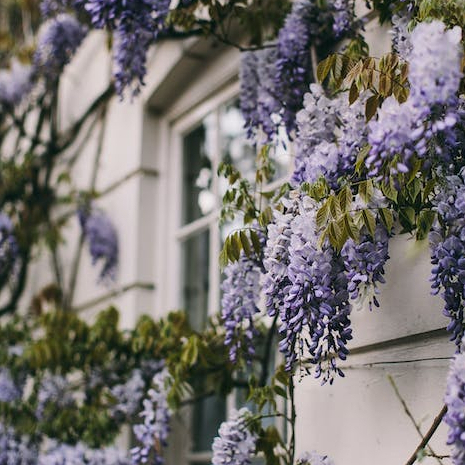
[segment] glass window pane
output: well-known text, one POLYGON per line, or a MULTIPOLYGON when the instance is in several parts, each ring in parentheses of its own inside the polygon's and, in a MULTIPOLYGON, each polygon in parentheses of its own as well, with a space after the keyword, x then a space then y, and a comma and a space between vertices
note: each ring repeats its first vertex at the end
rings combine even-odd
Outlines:
POLYGON ((209 279, 209 247, 210 243, 209 238, 209 231, 206 230, 186 240, 182 245, 182 255, 183 285, 182 289, 183 295, 183 306, 187 313, 191 326, 196 330, 201 330, 205 325, 207 317, 208 305, 209 279))
POLYGON ((199 126, 184 136, 183 141, 183 179, 182 177, 183 193, 182 224, 187 224, 209 213, 214 209, 216 202, 215 195, 212 189, 212 180, 214 173, 213 159, 215 148, 215 119, 214 114, 209 114, 202 122, 199 126))
MULTIPOLYGON (((193 442, 192 452, 209 451, 212 447, 213 439, 217 436, 220 425, 225 419, 226 415, 226 401, 225 397, 213 396, 197 401, 193 406, 193 417, 192 428, 193 434, 192 438, 193 442)), ((197 382, 202 382, 202 379, 198 379, 197 382)))

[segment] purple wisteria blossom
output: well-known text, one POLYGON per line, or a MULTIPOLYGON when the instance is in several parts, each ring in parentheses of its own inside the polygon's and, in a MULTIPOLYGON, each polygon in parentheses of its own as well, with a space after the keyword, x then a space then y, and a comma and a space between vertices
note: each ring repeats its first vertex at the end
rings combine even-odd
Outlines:
POLYGON ((47 407, 51 406, 54 410, 70 407, 76 404, 69 386, 69 383, 66 378, 60 375, 54 375, 47 373, 42 379, 38 390, 37 399, 37 405, 35 413, 37 418, 40 420, 46 419, 45 412, 46 414, 47 407))
POLYGON ((115 279, 118 262, 118 239, 115 227, 107 216, 100 210, 82 208, 78 210, 78 215, 83 233, 89 245, 89 249, 92 259, 93 264, 102 261, 103 265, 100 272, 100 278, 102 281, 115 279))
POLYGON ((297 128, 295 166, 292 180, 295 185, 305 182, 314 183, 319 177, 324 176, 330 186, 336 188, 338 179, 342 176, 353 174, 356 157, 360 149, 367 142, 367 133, 364 112, 364 96, 353 104, 349 105, 347 96, 345 93, 331 99, 326 96, 322 87, 316 84, 310 84, 310 92, 305 93, 303 109, 298 112, 296 117, 297 128))
POLYGON ((130 419, 137 411, 140 406, 140 404, 145 392, 145 383, 140 370, 138 369, 134 369, 129 378, 124 384, 119 384, 114 386, 110 389, 111 395, 115 398, 116 404, 110 408, 110 412, 111 416, 118 419, 130 419))
POLYGON ((73 9, 78 12, 82 7, 86 0, 41 0, 40 5, 40 10, 43 18, 50 18, 59 14, 64 13, 69 10, 73 9))
POLYGON ((6 403, 13 402, 21 398, 22 394, 22 390, 17 384, 13 378, 10 370, 6 367, 0 367, 0 402, 4 402, 6 403))
POLYGON ((456 176, 449 176, 446 180, 447 184, 435 199, 435 208, 438 213, 440 221, 435 225, 433 230, 430 234, 431 262, 433 265, 431 278, 433 294, 440 294, 444 301, 443 314, 451 320, 447 328, 451 335, 451 339, 459 346, 462 340, 464 333, 465 276, 465 258, 463 252, 465 248, 465 186, 463 174, 456 176))
POLYGON ((168 404, 167 397, 171 380, 171 376, 166 368, 154 376, 152 383, 152 387, 148 392, 148 397, 143 400, 143 411, 139 414, 143 419, 143 423, 132 426, 134 433, 141 445, 131 449, 132 461, 134 465, 147 462, 150 454, 151 463, 157 465, 161 465, 165 462, 162 454, 163 448, 167 446, 167 442, 170 430, 170 420, 172 412, 168 404))
POLYGON ((240 95, 240 106, 245 122, 244 126, 247 128, 247 134, 250 139, 264 139, 266 142, 272 140, 276 133, 281 107, 280 103, 275 96, 275 83, 277 51, 273 48, 266 48, 261 50, 244 52, 241 54, 240 81, 241 90, 240 95), (263 132, 263 137, 260 137, 259 131, 263 132))
POLYGON ((118 0, 88 0, 85 7, 91 17, 92 24, 97 28, 108 28, 114 32, 114 46, 113 50, 114 64, 114 74, 117 92, 122 97, 127 87, 133 96, 139 93, 146 74, 146 60, 148 49, 156 40, 159 34, 166 29, 165 21, 169 11, 170 0, 134 0, 129 2, 118 0))
POLYGON ((112 447, 107 447, 99 449, 91 449, 83 443, 79 443, 75 445, 63 444, 59 444, 49 447, 47 451, 40 454, 37 465, 130 465, 131 462, 124 452, 112 447))
POLYGON ((332 459, 325 455, 320 455, 315 450, 311 452, 305 452, 299 457, 297 461, 297 465, 335 465, 332 459))
POLYGON ((290 135, 295 128, 295 115, 302 105, 302 100, 312 78, 312 65, 310 53, 310 47, 319 45, 323 42, 336 38, 340 38, 350 31, 354 24, 353 1, 347 0, 335 0, 328 2, 326 8, 322 8, 321 4, 314 0, 300 0, 293 3, 291 11, 287 17, 283 26, 278 35, 275 87, 275 95, 282 105, 282 120, 290 135))
POLYGON ((29 65, 24 65, 16 61, 13 61, 9 70, 0 70, 0 105, 8 108, 12 108, 20 104, 23 99, 29 94, 33 87, 32 74, 32 67, 29 65))
POLYGON ((458 101, 457 92, 460 84, 462 51, 460 45, 461 30, 457 27, 447 31, 444 24, 438 20, 430 23, 421 23, 412 31, 411 38, 412 47, 409 57, 409 79, 411 87, 410 94, 406 102, 400 104, 392 97, 387 98, 378 112, 378 119, 370 121, 368 139, 372 147, 366 161, 371 175, 384 177, 389 166, 388 174, 406 173, 411 169, 414 156, 425 159, 423 169, 428 171, 434 162, 431 158, 431 148, 435 153, 439 165, 449 166, 453 153, 445 151, 444 147, 456 147, 456 132, 455 127, 458 121, 458 101))
POLYGON ((0 422, 0 465, 37 465, 38 449, 36 445, 31 442, 30 437, 17 435, 13 428, 6 426, 0 422))
POLYGON ((403 61, 408 61, 411 50, 412 50, 411 35, 408 29, 408 26, 412 16, 408 13, 403 13, 401 14, 396 14, 392 16, 392 28, 390 32, 392 37, 392 45, 393 49, 400 57, 403 61))
POLYGON ((342 371, 337 367, 336 358, 345 359, 348 353, 346 344, 352 337, 349 317, 351 309, 349 302, 348 282, 342 258, 327 244, 320 245, 316 223, 317 206, 311 198, 294 193, 292 200, 284 200, 285 216, 276 216, 278 220, 290 222, 283 225, 275 222, 276 231, 269 238, 264 253, 264 265, 267 272, 264 285, 267 301, 268 313, 272 316, 279 312, 281 340, 279 344, 280 351, 284 353, 286 361, 286 369, 291 370, 298 359, 302 362, 305 358, 315 366, 314 375, 324 383, 328 381, 332 384, 335 373, 343 376, 342 371), (278 256, 284 260, 276 264, 278 256))
POLYGON ((255 451, 257 437, 248 428, 247 422, 252 413, 246 408, 232 411, 229 420, 222 423, 218 432, 219 436, 215 438, 212 446, 213 452, 212 465, 247 465, 251 463, 251 459, 255 451))
MULTIPOLYGON (((446 392, 444 401, 447 407, 447 412, 444 418, 444 422, 449 426, 447 444, 452 446, 452 460, 454 465, 462 465, 465 461, 465 354, 461 352, 456 354, 451 363, 447 380, 446 392)), ((463 350, 463 342, 462 344, 462 352, 463 350)))
POLYGON ((357 243, 350 238, 344 246, 341 252, 349 281, 348 289, 351 298, 361 303, 367 298, 370 310, 372 310, 372 304, 379 308, 379 303, 376 296, 379 294, 378 283, 385 283, 384 274, 384 266, 389 258, 388 249, 389 236, 384 226, 379 224, 376 228, 374 239, 366 231, 357 243))
POLYGON ((253 257, 247 257, 243 252, 238 261, 228 264, 224 271, 226 277, 222 283, 221 287, 223 294, 221 303, 222 311, 222 319, 226 332, 225 343, 229 348, 229 358, 234 363, 237 361, 238 353, 241 349, 245 352, 245 356, 249 361, 255 352, 253 341, 257 334, 257 331, 254 325, 254 317, 259 311, 258 304, 260 299, 261 291, 260 281, 262 273, 258 262, 253 257), (245 343, 245 347, 241 346, 245 343))
POLYGON ((61 73, 64 67, 68 64, 83 40, 87 31, 85 27, 73 16, 67 13, 63 13, 44 22, 39 30, 37 47, 34 57, 34 66, 38 74, 44 76, 47 81, 54 82, 61 73))

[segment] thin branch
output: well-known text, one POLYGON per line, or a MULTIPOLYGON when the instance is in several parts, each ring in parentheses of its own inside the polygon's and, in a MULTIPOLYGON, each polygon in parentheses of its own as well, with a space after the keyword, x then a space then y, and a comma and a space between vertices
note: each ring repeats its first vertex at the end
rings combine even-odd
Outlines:
POLYGON ((405 465, 412 465, 416 462, 418 455, 426 446, 431 438, 434 434, 441 423, 443 418, 447 411, 447 407, 448 406, 444 405, 439 413, 435 418, 430 428, 412 455, 408 460, 405 465))
POLYGON ((76 137, 79 133, 82 127, 87 120, 87 118, 102 106, 106 104, 115 94, 115 87, 113 83, 110 83, 106 90, 99 95, 90 105, 80 118, 71 126, 57 143, 56 151, 57 153, 61 152, 69 147, 74 141, 76 137))
POLYGON ((291 435, 289 447, 289 452, 290 460, 289 464, 292 465, 294 464, 295 449, 296 437, 295 428, 296 416, 295 395, 294 379, 291 375, 289 386, 289 393, 291 405, 291 435))
MULTIPOLYGON (((390 383, 393 388, 396 395, 398 399, 402 405, 407 416, 408 416, 416 430, 421 439, 424 439, 423 433, 422 433, 420 428, 407 405, 405 401, 401 395, 399 390, 392 376, 388 374, 387 376, 390 383)), ((428 450, 432 454, 431 456, 435 457, 438 463, 442 465, 443 463, 438 457, 434 450, 433 450, 431 446, 427 446, 428 450)))
POLYGON ((259 383, 259 386, 266 386, 267 380, 269 373, 269 362, 272 351, 272 343, 275 332, 277 321, 278 315, 278 311, 274 317, 271 327, 269 329, 265 346, 264 358, 262 362, 262 371, 259 383))
MULTIPOLYGON (((66 307, 71 308, 73 303, 74 295, 77 281, 77 277, 80 265, 80 261, 85 238, 83 231, 81 231, 78 242, 72 262, 69 286, 67 292, 63 290, 66 297, 64 301, 66 307)), ((106 127, 107 106, 104 106, 101 112, 100 117, 101 124, 93 167, 89 189, 92 192, 95 188, 97 179, 97 175, 103 148, 103 144, 106 127)))
POLYGON ((313 78, 314 83, 318 83, 317 69, 318 65, 318 60, 317 51, 315 45, 311 45, 310 50, 311 61, 313 78))

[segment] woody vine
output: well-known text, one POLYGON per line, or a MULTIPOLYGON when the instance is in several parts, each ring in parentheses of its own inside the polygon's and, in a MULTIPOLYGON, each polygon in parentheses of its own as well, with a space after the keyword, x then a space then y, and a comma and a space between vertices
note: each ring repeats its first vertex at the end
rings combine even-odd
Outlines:
POLYGON ((356 17, 351 0, 301 0, 291 4, 278 0, 239 2, 191 1, 44 0, 40 3, 11 1, 4 8, 0 59, 4 68, 0 74, 0 277, 2 326, 0 344, 0 464, 106 463, 163 463, 172 415, 182 406, 202 398, 244 389, 254 410, 240 409, 222 424, 212 446, 214 464, 247 464, 258 454, 270 465, 332 464, 322 450, 295 457, 294 376, 315 376, 324 384, 342 382, 340 362, 350 356, 351 312, 354 304, 377 308, 391 236, 409 234, 430 242, 433 292, 443 297, 447 328, 458 350, 450 368, 445 405, 407 464, 420 460, 441 419, 448 424, 452 462, 462 464, 465 458, 463 319, 465 272, 464 245, 465 178, 463 154, 465 131, 463 6, 459 0, 373 1, 368 6, 381 22, 391 21, 393 37, 392 52, 372 58, 363 36, 363 20, 356 17), (74 290, 82 247, 87 244, 95 264, 99 264, 101 283, 114 278, 118 259, 117 234, 109 218, 98 207, 94 170, 87 192, 74 189, 71 174, 89 130, 104 127, 108 102, 113 98, 136 98, 145 80, 147 51, 156 41, 183 39, 192 36, 206 36, 241 50, 240 97, 247 135, 258 152, 255 182, 247 181, 233 165, 221 165, 220 172, 230 183, 223 200, 222 222, 241 217, 244 226, 227 237, 219 260, 224 271, 222 309, 202 333, 193 330, 182 311, 157 322, 144 316, 132 331, 119 331, 117 310, 111 308, 101 313, 93 325, 80 320, 73 308, 74 290), (63 127, 59 118, 59 79, 91 29, 107 30, 114 66, 108 87, 71 126, 63 127), (49 250, 56 281, 34 297, 27 315, 18 308, 32 258, 44 244, 49 250), (286 149, 295 152, 291 180, 268 192, 264 187, 273 177, 272 152, 282 144, 285 131, 286 149), (58 251, 64 224, 78 220, 82 231, 72 270, 64 275, 58 251), (123 424, 132 423, 137 445, 127 454, 112 445, 123 424), (288 435, 260 421, 269 416, 285 420, 288 435), (270 358, 278 349, 285 362, 269 374, 270 358))

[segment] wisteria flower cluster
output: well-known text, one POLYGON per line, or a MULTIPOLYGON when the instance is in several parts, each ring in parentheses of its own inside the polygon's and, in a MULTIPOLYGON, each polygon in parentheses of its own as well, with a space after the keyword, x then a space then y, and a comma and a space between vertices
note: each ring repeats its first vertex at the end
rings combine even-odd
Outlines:
POLYGON ((62 13, 44 22, 40 29, 38 36, 38 42, 34 58, 34 65, 38 72, 50 82, 55 82, 61 73, 65 65, 69 63, 72 57, 83 40, 87 32, 86 28, 73 16, 67 13, 62 13))
POLYGON ((149 47, 154 43, 160 33, 166 28, 165 21, 169 11, 170 0, 134 0, 129 2, 116 0, 88 0, 84 6, 90 15, 92 23, 96 28, 107 28, 114 32, 114 76, 118 94, 122 96, 126 88, 130 89, 132 95, 137 95, 144 82, 144 78, 146 74, 146 58, 149 47))
POLYGON ((288 239, 275 232, 269 235, 264 253, 265 257, 276 255, 285 240, 288 248, 288 255, 280 267, 265 258, 264 262, 267 273, 265 280, 265 291, 267 295, 268 313, 273 317, 278 311, 281 324, 279 331, 282 337, 278 347, 286 356, 286 369, 291 370, 298 357, 308 357, 310 362, 315 365, 315 377, 322 377, 322 382, 333 381, 334 373, 343 374, 336 364, 336 356, 344 361, 348 352, 346 344, 352 337, 349 317, 351 309, 349 302, 348 281, 342 260, 328 244, 320 246, 318 239, 318 230, 315 219, 317 206, 311 198, 306 196, 298 197, 291 200, 283 200, 284 205, 293 215, 278 215, 278 219, 291 221, 284 227, 278 225, 278 230, 288 230, 288 239), (282 302, 275 296, 282 296, 282 302))
POLYGON ((43 420, 46 419, 45 414, 47 407, 51 405, 53 409, 60 409, 72 406, 76 404, 69 386, 69 383, 66 378, 60 375, 54 375, 47 373, 42 379, 38 390, 37 399, 36 415, 39 420, 43 420))
POLYGON ((38 456, 38 447, 26 436, 21 436, 16 433, 13 428, 5 426, 4 424, 0 422, 0 464, 5 465, 15 464, 16 465, 36 465, 38 456))
POLYGON ((463 312, 465 301, 465 259, 463 252, 465 245, 465 185, 463 175, 447 177, 447 184, 435 199, 436 208, 440 220, 430 234, 431 261, 433 265, 431 277, 433 293, 437 295, 440 291, 445 304, 443 312, 450 320, 448 329, 451 333, 451 339, 459 345, 464 334, 464 316, 463 312))
POLYGON ((320 85, 310 84, 310 91, 304 95, 303 109, 298 112, 296 117, 297 127, 295 167, 292 180, 297 186, 304 182, 315 183, 322 175, 332 187, 336 188, 338 179, 342 176, 349 175, 353 173, 357 153, 367 140, 367 131, 364 113, 364 98, 362 97, 353 104, 349 105, 347 95, 343 93, 332 99, 328 98, 320 85))
POLYGON ((8 367, 0 367, 0 402, 4 402, 6 403, 13 402, 21 397, 22 393, 22 389, 17 384, 13 378, 10 371, 8 367))
MULTIPOLYGON (((446 141, 449 146, 455 147, 455 127, 458 120, 458 102, 457 93, 462 75, 461 70, 461 61, 463 53, 460 46, 461 30, 457 27, 447 31, 443 22, 435 21, 429 23, 421 23, 413 30, 410 38, 412 46, 409 56, 409 70, 410 94, 406 102, 399 104, 394 97, 388 97, 383 103, 378 113, 378 119, 370 121, 368 140, 371 146, 370 155, 365 159, 371 175, 376 176, 382 175, 386 163, 390 164, 390 174, 407 173, 411 168, 414 155, 425 160, 424 165, 425 170, 431 167, 433 161, 426 157, 430 141, 434 141, 438 137, 446 141)), ((439 157, 438 163, 447 167, 450 163, 451 154, 444 151, 438 143, 433 146, 439 157)))
POLYGON ((95 264, 99 261, 103 262, 99 277, 102 281, 115 279, 118 262, 118 256, 119 252, 117 232, 114 226, 110 220, 102 211, 90 208, 81 207, 78 211, 78 215, 83 234, 89 245, 89 249, 93 264, 95 264))
POLYGON ((137 411, 140 406, 141 401, 145 391, 145 383, 140 370, 135 368, 129 378, 124 384, 119 384, 114 386, 109 390, 116 401, 116 404, 110 410, 113 417, 131 418, 137 411))
POLYGON ((329 38, 340 38, 354 27, 353 1, 349 0, 337 0, 328 2, 325 8, 315 0, 300 0, 293 3, 291 12, 287 16, 284 24, 277 37, 276 49, 270 48, 242 54, 240 75, 241 89, 241 107, 249 137, 255 135, 258 128, 262 130, 267 141, 273 140, 280 124, 284 124, 290 135, 296 128, 296 113, 301 108, 303 95, 312 79, 312 62, 310 52, 310 45, 317 46, 329 38))
POLYGON ((131 449, 132 461, 133 464, 146 463, 150 458, 156 465, 160 465, 164 463, 163 453, 163 448, 166 447, 170 429, 170 420, 172 413, 167 400, 171 375, 166 367, 162 371, 155 375, 152 381, 152 387, 148 392, 148 397, 143 400, 143 410, 139 414, 143 419, 143 423, 134 425, 133 429, 135 436, 141 445, 131 449))
POLYGON ((124 452, 114 447, 107 447, 99 449, 91 449, 82 443, 75 444, 77 445, 59 444, 51 447, 45 452, 40 454, 37 465, 130 465, 131 462, 124 452))
POLYGON ((447 407, 447 412, 444 418, 445 423, 449 426, 448 438, 447 443, 452 446, 452 460, 455 465, 460 465, 464 463, 465 459, 465 354, 462 352, 456 354, 451 363, 447 380, 447 385, 445 397, 445 403, 447 407))
POLYGON ((250 411, 246 408, 232 411, 228 421, 223 422, 220 427, 218 432, 219 436, 215 438, 212 446, 213 454, 212 465, 246 465, 251 463, 251 459, 255 451, 257 436, 250 431, 247 423, 251 415, 250 411))
POLYGON ((16 107, 32 89, 32 75, 33 71, 31 65, 23 65, 17 61, 13 61, 9 70, 0 70, 0 106, 9 109, 16 107))
POLYGON ((228 264, 224 271, 226 277, 222 283, 221 288, 223 292, 222 301, 222 319, 226 331, 225 340, 225 344, 229 346, 229 358, 233 363, 237 361, 238 352, 242 349, 245 353, 246 357, 249 361, 255 352, 254 339, 257 335, 257 331, 254 325, 254 317, 259 311, 258 306, 261 294, 260 280, 262 275, 260 266, 255 258, 247 257, 243 252, 238 261, 228 264), (245 347, 241 346, 245 343, 245 347))

